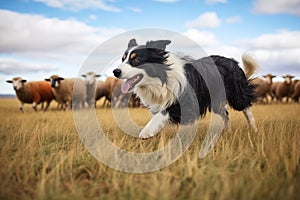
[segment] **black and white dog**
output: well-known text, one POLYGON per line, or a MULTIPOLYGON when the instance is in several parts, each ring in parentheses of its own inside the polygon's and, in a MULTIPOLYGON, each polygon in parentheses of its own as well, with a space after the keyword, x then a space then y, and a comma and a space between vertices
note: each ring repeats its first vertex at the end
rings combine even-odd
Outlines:
POLYGON ((144 45, 138 45, 135 39, 131 39, 122 58, 122 62, 113 72, 115 76, 120 79, 126 79, 121 88, 123 93, 134 92, 145 106, 149 108, 152 114, 152 118, 139 134, 140 138, 148 138, 153 136, 161 130, 167 122, 182 124, 193 123, 201 116, 205 115, 207 110, 211 110, 221 116, 225 127, 229 128, 229 118, 226 107, 227 102, 234 110, 242 111, 246 117, 249 124, 255 131, 257 130, 253 116, 250 109, 251 105, 255 101, 254 86, 249 84, 248 78, 252 75, 257 67, 256 61, 245 53, 242 58, 245 73, 239 66, 235 60, 216 55, 202 58, 198 60, 170 52, 166 51, 166 46, 172 42, 168 40, 149 41, 144 45), (224 92, 224 97, 218 94, 222 94, 222 88, 224 92), (191 93, 195 95, 195 98, 191 97, 191 93))

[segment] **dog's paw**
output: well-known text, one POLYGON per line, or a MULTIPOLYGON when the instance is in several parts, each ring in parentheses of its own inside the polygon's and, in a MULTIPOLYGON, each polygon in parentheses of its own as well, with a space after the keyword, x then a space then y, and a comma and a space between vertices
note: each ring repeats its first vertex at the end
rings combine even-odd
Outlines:
POLYGON ((143 139, 151 138, 152 137, 156 134, 151 128, 147 127, 146 127, 143 129, 142 130, 139 134, 139 137, 143 139))

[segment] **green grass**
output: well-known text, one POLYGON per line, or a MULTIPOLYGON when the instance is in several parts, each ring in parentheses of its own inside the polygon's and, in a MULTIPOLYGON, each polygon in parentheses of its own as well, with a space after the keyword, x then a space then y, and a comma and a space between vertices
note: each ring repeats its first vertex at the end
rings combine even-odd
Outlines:
MULTIPOLYGON (((57 111, 54 103, 47 113, 40 112, 36 114, 29 105, 25 105, 25 113, 21 113, 18 109, 18 102, 14 99, 0 99, 0 199, 205 199, 299 199, 300 179, 300 104, 292 104, 258 105, 253 106, 253 113, 257 123, 259 131, 255 133, 248 130, 245 118, 242 113, 230 111, 232 127, 232 132, 224 132, 212 152, 203 159, 198 159, 198 153, 209 123, 209 115, 201 120, 195 140, 186 152, 176 161, 165 168, 151 173, 137 174, 126 173, 114 170, 97 161, 84 147, 79 138, 74 124, 72 112, 57 111)), ((96 113, 103 128, 112 142, 122 148, 137 152, 142 151, 150 151, 164 146, 174 135, 177 127, 169 126, 158 136, 147 140, 140 140, 122 133, 113 121, 111 110, 107 108, 97 108, 96 113)), ((130 109, 131 117, 138 125, 145 125, 149 119, 148 110, 140 108, 130 109)))

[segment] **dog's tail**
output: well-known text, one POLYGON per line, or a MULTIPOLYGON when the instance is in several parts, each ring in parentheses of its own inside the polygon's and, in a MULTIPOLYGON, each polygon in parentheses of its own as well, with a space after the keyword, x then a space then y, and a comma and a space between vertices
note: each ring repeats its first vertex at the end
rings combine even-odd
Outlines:
POLYGON ((250 54, 246 52, 242 55, 242 59, 244 71, 247 79, 248 79, 256 72, 259 67, 259 66, 256 60, 250 55, 248 55, 250 54))

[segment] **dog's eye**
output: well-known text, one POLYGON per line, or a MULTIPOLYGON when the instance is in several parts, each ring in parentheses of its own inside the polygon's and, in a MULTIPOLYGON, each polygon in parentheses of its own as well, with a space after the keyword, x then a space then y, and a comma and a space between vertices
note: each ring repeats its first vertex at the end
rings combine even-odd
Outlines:
POLYGON ((132 59, 131 62, 133 66, 135 66, 139 64, 140 63, 140 59, 136 57, 132 59))

